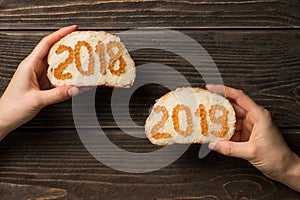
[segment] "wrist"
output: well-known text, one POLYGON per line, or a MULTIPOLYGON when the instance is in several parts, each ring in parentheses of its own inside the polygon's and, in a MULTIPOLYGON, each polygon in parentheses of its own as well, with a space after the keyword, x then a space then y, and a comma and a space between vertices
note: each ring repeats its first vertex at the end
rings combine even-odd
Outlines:
POLYGON ((7 121, 4 116, 5 116, 5 113, 3 111, 3 106, 1 104, 1 98, 0 101, 0 141, 10 132, 14 129, 11 128, 11 124, 8 122, 7 121))
POLYGON ((290 158, 290 162, 288 163, 287 164, 286 170, 283 172, 282 173, 278 180, 279 181, 293 189, 297 191, 300 191, 300 181, 299 183, 300 177, 300 157, 293 152, 292 151, 292 155, 290 158))

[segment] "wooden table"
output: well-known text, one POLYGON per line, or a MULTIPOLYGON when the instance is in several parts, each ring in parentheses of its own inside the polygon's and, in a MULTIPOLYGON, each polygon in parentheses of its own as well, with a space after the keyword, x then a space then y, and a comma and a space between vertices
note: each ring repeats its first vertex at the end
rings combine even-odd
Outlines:
MULTIPOLYGON (((77 23, 80 30, 103 30, 113 33, 118 33, 138 27, 161 27, 179 31, 194 39, 206 49, 216 64, 225 84, 245 91, 258 103, 271 111, 274 119, 289 145, 299 156, 300 152, 300 7, 299 0, 261 0, 253 1, 185 0, 177 1, 123 0, 107 1, 53 0, 49 1, 41 0, 24 1, 18 0, 0 0, 0 95, 4 91, 20 61, 26 57, 42 37, 63 26, 77 23)), ((185 199, 300 199, 300 194, 283 185, 268 179, 246 161, 241 159, 231 158, 212 152, 202 160, 197 157, 201 145, 193 145, 178 159, 168 166, 157 171, 146 173, 128 173, 109 168, 97 160, 86 150, 79 137, 75 128, 72 113, 72 100, 44 108, 39 115, 30 122, 12 133, 0 143, 0 199, 185 199)), ((123 132, 142 133, 142 128, 124 127, 122 132, 113 119, 110 104, 113 88, 97 88, 96 98, 96 110, 99 122, 107 136, 113 143, 126 150, 139 153, 153 151, 157 149, 145 139, 140 139, 129 136, 123 132)), ((185 76, 192 86, 204 87, 205 83, 194 68, 184 59, 175 54, 157 49, 144 49, 130 53, 138 66, 149 62, 164 64, 172 67, 185 76)), ((151 84, 139 88, 132 97, 130 103, 131 118, 138 124, 142 126, 148 114, 148 110, 156 98, 168 91, 165 87, 151 84)), ((89 116, 82 116, 82 120, 86 120, 88 129, 92 131, 96 128, 88 125, 89 116)), ((206 75, 213 79, 215 75, 208 70, 206 75)))

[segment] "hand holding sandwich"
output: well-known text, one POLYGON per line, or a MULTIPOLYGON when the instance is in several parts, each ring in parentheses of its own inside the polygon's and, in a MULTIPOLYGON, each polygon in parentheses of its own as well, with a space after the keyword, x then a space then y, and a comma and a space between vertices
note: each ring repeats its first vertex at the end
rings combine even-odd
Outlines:
POLYGON ((34 49, 30 55, 23 60, 20 64, 3 95, 0 99, 0 140, 2 140, 8 133, 32 119, 42 108, 48 105, 66 100, 70 98, 78 93, 78 88, 70 86, 65 86, 54 88, 52 88, 46 75, 48 65, 46 58, 49 50, 53 44, 69 33, 77 29, 77 26, 70 26, 61 29, 43 38, 40 42, 34 49))
MULTIPOLYGON (((274 180, 281 182, 294 189, 300 192, 300 158, 293 152, 290 149, 285 142, 277 127, 273 122, 269 111, 258 105, 245 94, 241 91, 229 87, 225 87, 225 96, 230 99, 235 110, 237 118, 236 130, 230 141, 219 141, 215 143, 210 143, 209 146, 211 149, 228 156, 243 158, 247 160, 268 177, 274 180)), ((208 85, 206 89, 220 94, 224 90, 224 86, 208 85)))

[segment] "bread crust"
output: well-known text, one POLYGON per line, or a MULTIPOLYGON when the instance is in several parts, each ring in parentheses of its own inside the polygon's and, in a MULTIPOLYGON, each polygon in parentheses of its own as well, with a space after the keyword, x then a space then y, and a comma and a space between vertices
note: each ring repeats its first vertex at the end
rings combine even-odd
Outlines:
POLYGON ((204 143, 215 142, 218 140, 229 140, 235 132, 235 127, 236 121, 235 112, 230 102, 225 98, 219 95, 203 89, 199 88, 183 87, 185 88, 179 88, 164 95, 156 101, 149 116, 146 120, 145 125, 145 133, 150 142, 158 146, 170 145, 174 143, 186 144, 197 143, 204 143), (173 118, 176 117, 179 119, 179 123, 180 129, 186 130, 188 129, 187 120, 187 114, 180 115, 177 111, 178 116, 174 116, 174 109, 178 105, 182 105, 188 107, 190 110, 192 121, 192 131, 185 136, 176 131, 174 120, 173 118), (164 106, 168 112, 168 119, 163 124, 163 125, 156 129, 155 133, 164 133, 163 137, 159 138, 153 133, 153 129, 157 126, 163 117, 162 112, 154 112, 154 109, 158 106, 164 106), (206 115, 203 119, 203 123, 206 122, 207 126, 207 133, 202 132, 201 117, 196 115, 198 109, 200 104, 203 105, 206 115), (224 129, 224 136, 216 135, 216 133, 221 133, 224 129), (220 108, 224 109, 225 114, 220 108), (218 116, 215 116, 217 112, 218 116), (167 134, 171 136, 169 138, 167 134))
MULTIPOLYGON (((47 76, 52 85, 56 87, 65 85, 86 86, 103 86, 101 85, 112 87, 129 87, 133 84, 136 74, 136 69, 135 64, 119 37, 103 31, 75 31, 65 36, 53 45, 48 54, 48 62, 49 66, 47 72, 47 76), (85 48, 79 49, 81 67, 87 69, 91 61, 88 59, 90 55, 92 56, 93 73, 87 75, 80 73, 76 67, 75 58, 72 58, 72 62, 68 63, 60 74, 64 74, 68 73, 72 74, 72 78, 67 78, 63 80, 61 78, 57 78, 54 73, 61 63, 64 63, 70 54, 70 52, 64 51, 57 53, 57 49, 62 45, 69 47, 73 50, 72 54, 74 57, 75 46, 79 41, 88 43, 91 46, 92 50, 90 54, 85 48), (107 44, 111 42, 116 42, 122 47, 121 50, 117 49, 125 64, 124 71, 118 75, 112 74, 108 67, 111 58, 107 51, 107 44), (96 46, 100 40, 104 46, 104 58, 100 61, 100 57, 95 50, 96 46), (100 62, 106 62, 105 63, 106 74, 102 74, 100 71, 100 62)), ((113 65, 114 69, 118 69, 118 64, 122 65, 118 59, 113 65)), ((114 51, 116 51, 115 47, 114 51)))

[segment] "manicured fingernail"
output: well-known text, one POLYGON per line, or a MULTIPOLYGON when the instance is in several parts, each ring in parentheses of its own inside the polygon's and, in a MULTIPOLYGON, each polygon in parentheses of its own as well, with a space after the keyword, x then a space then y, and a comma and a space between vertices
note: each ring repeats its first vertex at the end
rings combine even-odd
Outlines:
POLYGON ((204 86, 208 89, 212 87, 214 85, 210 84, 206 84, 208 85, 204 86))
POLYGON ((74 27, 78 28, 78 25, 73 24, 75 25, 70 25, 70 27, 74 27))
POLYGON ((79 93, 79 89, 76 87, 72 87, 68 89, 68 95, 70 98, 75 96, 79 93))

